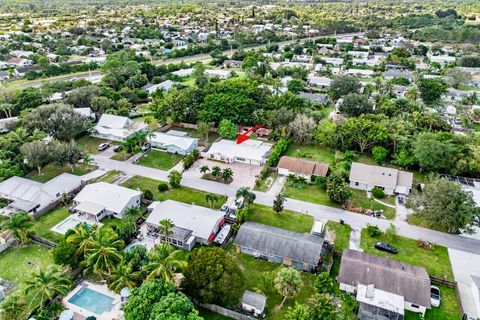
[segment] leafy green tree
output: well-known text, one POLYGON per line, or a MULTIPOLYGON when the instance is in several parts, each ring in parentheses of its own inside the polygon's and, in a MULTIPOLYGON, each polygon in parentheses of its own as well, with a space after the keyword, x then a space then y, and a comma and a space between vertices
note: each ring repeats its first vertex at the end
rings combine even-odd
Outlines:
POLYGON ((203 303, 214 303, 222 305, 230 305, 238 302, 240 297, 243 293, 245 286, 245 279, 241 270, 235 260, 220 248, 214 247, 201 247, 193 251, 188 259, 188 266, 184 272, 185 278, 184 280, 186 292, 191 296, 203 303))
POLYGON ((421 78, 417 83, 420 93, 422 100, 427 104, 432 104, 439 100, 444 93, 447 92, 447 85, 443 79, 439 78, 421 78))
POLYGON ((285 201, 286 200, 284 195, 282 193, 278 193, 275 198, 273 204, 273 210, 278 214, 282 212, 284 208, 283 206, 285 201))
POLYGON ((341 303, 334 298, 333 298, 331 294, 325 293, 321 294, 317 293, 310 298, 308 302, 312 307, 312 320, 331 320, 344 319, 341 311, 342 309, 341 303))
POLYGON ((339 76, 334 78, 330 85, 330 94, 334 100, 338 99, 350 93, 359 93, 359 91, 361 86, 357 78, 350 76, 339 76))
POLYGON ((303 286, 303 282, 301 278, 301 275, 299 271, 295 269, 282 267, 276 274, 274 280, 275 288, 279 294, 283 296, 283 299, 281 303, 279 308, 281 309, 286 299, 291 299, 297 296, 303 286))
POLYGON ((204 137, 205 142, 208 142, 208 138, 210 130, 210 126, 208 123, 204 122, 199 122, 197 131, 201 137, 204 137))
POLYGON ((182 174, 179 172, 175 170, 171 170, 173 171, 170 171, 169 176, 168 174, 169 183, 172 188, 176 188, 180 187, 180 185, 182 178, 182 174))
POLYGON ((335 280, 331 277, 330 276, 328 272, 323 272, 318 275, 317 276, 315 280, 315 286, 318 292, 321 293, 333 293, 335 289, 335 280))
POLYGON ((293 307, 288 307, 285 317, 286 320, 312 320, 312 312, 309 306, 304 304, 301 304, 297 302, 295 302, 295 306, 293 307))
POLYGON ((471 80, 472 78, 471 74, 462 70, 458 68, 450 68, 445 71, 445 79, 448 85, 449 85, 454 88, 458 88, 461 85, 471 80))
POLYGON ((192 303, 187 296, 180 292, 174 293, 172 292, 161 298, 160 301, 155 304, 152 310, 149 320, 164 320, 168 319, 189 320, 203 320, 203 318, 199 316, 197 311, 192 303))
POLYGON ((44 141, 40 140, 35 140, 37 141, 28 142, 22 145, 20 149, 21 154, 24 158, 27 165, 32 168, 37 168, 39 174, 41 174, 41 168, 45 165, 50 162, 51 158, 50 148, 44 141))
POLYGON ((354 93, 350 93, 345 96, 341 105, 340 106, 340 112, 345 114, 349 116, 357 117, 363 114, 373 113, 373 105, 369 101, 367 96, 365 95, 354 93))
POLYGON ((388 156, 389 155, 389 151, 385 148, 381 146, 376 146, 372 148, 372 156, 374 161, 379 164, 384 163, 388 156))
POLYGON ((30 87, 19 91, 15 94, 13 99, 14 103, 16 109, 20 111, 28 109, 33 109, 43 104, 43 98, 40 90, 32 87, 30 87))
POLYGON ((62 265, 68 265, 72 266, 74 263, 75 253, 76 249, 74 245, 65 241, 61 241, 53 250, 52 248, 52 254, 55 264, 62 265))
POLYGON ((1 225, 5 229, 13 231, 13 236, 22 244, 26 243, 29 239, 28 236, 29 234, 28 229, 31 225, 32 221, 32 217, 28 213, 24 212, 18 212, 20 213, 15 213, 6 221, 1 225))
POLYGON ((220 122, 217 129, 217 132, 221 137, 232 140, 236 138, 238 133, 238 127, 231 121, 227 119, 224 119, 220 121, 220 122))
POLYGON ((327 179, 327 183, 326 185, 327 189, 327 194, 331 200, 338 203, 343 204, 347 203, 352 197, 352 193, 344 179, 343 173, 337 171, 333 171, 327 179))
MULTIPOLYGON (((100 90, 98 86, 91 85, 87 86, 81 87, 71 91, 65 101, 76 108, 88 108, 92 107, 92 101, 94 97, 100 95, 100 90)), ((97 111, 100 112, 108 108, 102 109, 98 108, 97 111)))
POLYGON ((84 152, 73 140, 69 142, 64 142, 53 140, 48 144, 48 149, 51 157, 58 166, 62 166, 69 165, 73 174, 74 168, 84 156, 84 152))
POLYGON ((293 141, 298 144, 307 144, 311 143, 316 125, 316 123, 314 119, 303 114, 298 114, 295 118, 289 125, 289 129, 292 136, 293 141))
POLYGON ((47 302, 51 301, 58 296, 66 296, 70 290, 72 285, 72 282, 66 273, 57 266, 51 265, 46 271, 42 270, 38 270, 33 276, 32 279, 26 281, 26 287, 24 291, 25 294, 28 298, 29 303, 28 304, 30 310, 40 310, 44 308, 47 302))
POLYGON ((135 287, 140 279, 141 279, 141 275, 139 271, 134 271, 131 265, 126 263, 123 261, 118 264, 108 276, 109 280, 108 288, 114 292, 119 293, 123 288, 127 288, 131 289, 135 287))
POLYGON ((473 233, 475 226, 480 226, 480 211, 473 198, 471 192, 463 190, 460 185, 445 178, 435 178, 427 184, 422 193, 415 193, 408 203, 416 213, 427 221, 430 226, 436 229, 456 234, 462 231, 466 233, 473 233))
POLYGON ((24 296, 19 293, 12 293, 7 295, 4 301, 2 301, 0 312, 0 316, 3 319, 19 320, 23 320, 27 317, 26 313, 30 313, 24 300, 24 296))
POLYGON ((455 166, 457 155, 461 151, 451 140, 447 139, 442 134, 438 135, 434 133, 427 132, 417 135, 413 143, 413 154, 422 169, 429 171, 446 171, 455 166))
POLYGON ((287 85, 288 91, 289 91, 296 94, 303 90, 304 86, 304 82, 300 79, 293 79, 289 81, 287 85))
POLYGON ((169 244, 165 243, 162 243, 155 246, 149 253, 149 262, 142 270, 148 274, 147 280, 151 280, 159 278, 166 282, 174 283, 175 277, 175 272, 181 271, 187 267, 187 262, 182 259, 182 251, 176 249, 169 244))

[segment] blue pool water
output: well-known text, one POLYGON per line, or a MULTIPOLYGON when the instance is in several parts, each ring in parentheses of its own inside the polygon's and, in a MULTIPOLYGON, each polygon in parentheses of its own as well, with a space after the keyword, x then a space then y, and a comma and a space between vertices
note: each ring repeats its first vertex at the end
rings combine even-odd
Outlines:
POLYGON ((111 311, 114 299, 97 291, 93 290, 89 288, 82 288, 73 296, 67 301, 83 309, 85 309, 98 315, 100 315, 104 312, 111 311))

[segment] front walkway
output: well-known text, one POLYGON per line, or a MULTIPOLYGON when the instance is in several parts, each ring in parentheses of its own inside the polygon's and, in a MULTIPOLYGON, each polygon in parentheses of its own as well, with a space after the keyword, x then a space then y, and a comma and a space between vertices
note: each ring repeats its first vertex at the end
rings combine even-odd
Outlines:
POLYGON ((358 251, 362 252, 363 251, 360 247, 361 239, 361 230, 352 228, 351 233, 350 231, 349 245, 349 249, 358 251))
POLYGON ((266 192, 269 194, 275 195, 279 194, 282 190, 283 188, 287 177, 285 176, 279 175, 274 181, 272 185, 268 191, 266 192))

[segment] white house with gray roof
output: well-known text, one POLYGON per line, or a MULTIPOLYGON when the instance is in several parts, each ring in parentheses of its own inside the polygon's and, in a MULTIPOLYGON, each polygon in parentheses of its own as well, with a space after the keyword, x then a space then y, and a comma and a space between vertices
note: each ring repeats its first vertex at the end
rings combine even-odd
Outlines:
POLYGON ((221 141, 213 143, 210 148, 206 153, 207 159, 222 161, 228 163, 238 162, 247 164, 260 166, 266 163, 269 154, 272 147, 272 144, 271 144, 257 140, 248 140, 239 144, 235 141, 223 139, 221 141))
POLYGON ((189 137, 187 132, 185 136, 176 135, 174 131, 170 132, 170 131, 166 133, 156 132, 148 139, 154 149, 155 148, 171 153, 182 155, 186 155, 194 150, 198 145, 198 139, 189 137))
POLYGON ((379 187, 384 190, 385 194, 390 195, 399 194, 408 195, 411 191, 413 183, 413 174, 409 172, 401 171, 397 169, 354 162, 351 167, 349 181, 350 179, 350 187, 356 189, 370 191, 375 187, 379 187))
POLYGON ((144 131, 148 129, 148 125, 142 122, 136 122, 126 117, 107 114, 103 114, 97 124, 91 132, 91 136, 104 139, 116 141, 123 141, 127 138, 135 133, 140 131, 144 131))

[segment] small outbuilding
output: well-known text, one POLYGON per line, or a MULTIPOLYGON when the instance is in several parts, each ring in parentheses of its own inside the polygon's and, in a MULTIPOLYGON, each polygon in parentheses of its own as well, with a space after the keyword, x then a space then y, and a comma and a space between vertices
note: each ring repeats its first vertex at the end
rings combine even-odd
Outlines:
POLYGON ((264 317, 265 312, 267 297, 263 295, 252 292, 253 291, 246 290, 243 295, 240 304, 241 309, 252 314, 256 317, 264 317))

